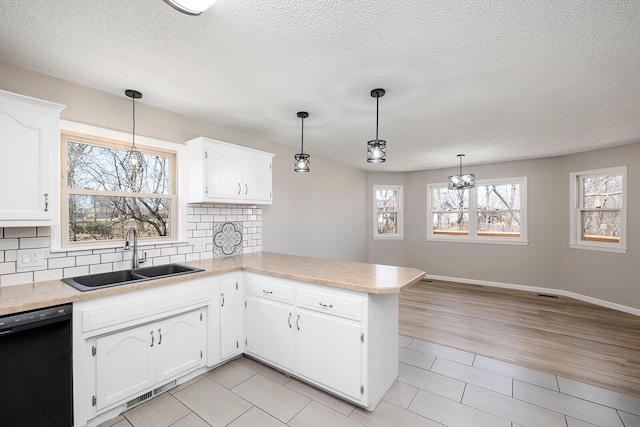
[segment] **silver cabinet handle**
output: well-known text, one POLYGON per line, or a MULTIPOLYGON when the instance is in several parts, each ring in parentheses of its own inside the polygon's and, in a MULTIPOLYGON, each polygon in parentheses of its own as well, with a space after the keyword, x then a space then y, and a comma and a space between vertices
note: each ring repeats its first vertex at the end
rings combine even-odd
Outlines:
POLYGON ((297 317, 296 324, 297 330, 300 330, 299 324, 300 316, 299 314, 297 317))
POLYGON ((332 304, 326 305, 328 304, 324 304, 321 302, 319 302, 319 305, 324 308, 326 309, 329 308, 333 308, 333 305, 332 304))
POLYGON ((267 291, 263 289, 263 293, 268 294, 273 294, 273 291, 267 291))
POLYGON ((224 293, 221 294, 222 300, 221 307, 224 307, 225 303, 224 293))
POLYGON ((248 186, 245 182, 245 195, 249 194, 248 193, 248 186))
POLYGON ((242 184, 238 183, 238 193, 240 196, 241 192, 241 185, 242 184))
POLYGON ((159 345, 161 345, 162 339, 162 335, 160 327, 158 330, 159 336, 158 346, 159 345))
POLYGON ((292 326, 291 323, 291 319, 292 313, 289 313, 288 321, 288 325, 291 329, 292 326))
POLYGON ((150 347, 153 347, 154 345, 154 334, 153 336, 154 331, 150 331, 151 337, 151 343, 150 347))
POLYGON ((44 211, 47 212, 48 212, 49 202, 49 195, 48 193, 44 193, 45 202, 45 206, 44 211))

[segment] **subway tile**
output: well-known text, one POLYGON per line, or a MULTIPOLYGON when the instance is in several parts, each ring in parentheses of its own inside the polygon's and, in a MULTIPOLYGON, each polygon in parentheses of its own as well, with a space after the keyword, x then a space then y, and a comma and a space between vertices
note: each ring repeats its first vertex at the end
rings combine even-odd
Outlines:
POLYGON ((37 231, 36 227, 9 227, 5 229, 4 238, 18 238, 37 237, 37 231))
POLYGON ((101 256, 99 255, 89 255, 77 256, 76 254, 76 264, 77 266, 93 264, 97 264, 101 262, 101 256))
POLYGON ((5 251, 0 251, 0 263, 5 262, 5 251))
POLYGON ((101 254, 114 253, 116 252, 116 248, 106 248, 102 249, 94 249, 93 252, 95 254, 101 254))
POLYGON ((178 254, 185 254, 192 253, 193 251, 193 246, 180 246, 182 247, 178 247, 178 254))
POLYGON ((435 393, 452 400, 459 401, 462 397, 465 386, 464 382, 457 380, 400 362, 398 381, 417 387, 421 389, 435 393))
POLYGON ((173 263, 182 263, 186 262, 186 259, 185 254, 178 254, 176 255, 172 255, 170 258, 170 262, 173 263))
POLYGON ((510 396, 512 395, 512 378, 501 375, 491 372, 482 370, 477 368, 438 357, 430 370, 437 373, 471 384, 481 387, 503 394, 510 396))
POLYGON ((18 256, 18 251, 16 250, 5 250, 4 253, 4 261, 7 262, 17 262, 18 256))
POLYGON ((173 247, 168 247, 170 248, 162 248, 161 251, 161 256, 167 256, 176 255, 177 253, 177 248, 173 247))
POLYGON ((44 237, 51 236, 51 227, 37 227, 36 230, 36 235, 39 237, 44 237))
POLYGON ((187 262, 192 261, 199 261, 200 259, 200 253, 188 253, 190 254, 186 254, 186 260, 187 262))
POLYGON ((219 215, 220 213, 220 208, 210 207, 208 208, 207 209, 207 214, 212 215, 219 215))
POLYGON ((49 270, 35 271, 34 274, 34 282, 48 281, 53 280, 59 280, 63 278, 63 269, 47 269, 49 270))
POLYGON ((19 240, 17 239, 10 239, 6 238, 4 239, 0 239, 0 250, 8 250, 12 249, 17 250, 19 247, 19 240))
POLYGON ((237 215, 241 215, 243 210, 240 208, 235 208, 233 209, 232 210, 232 214, 237 215))
POLYGON ((558 391, 558 384, 554 375, 527 368, 483 356, 477 355, 474 361, 473 366, 484 370, 492 372, 546 388, 553 390, 558 391))
POLYGON ((605 427, 624 427, 615 409, 607 407, 579 398, 546 389, 517 380, 514 381, 513 398, 521 400, 545 408, 568 415, 575 418, 605 427))
POLYGON ((407 348, 425 353, 444 358, 471 366, 473 364, 474 354, 436 344, 423 341, 415 338, 407 348))
POLYGON ((12 286, 26 284, 33 282, 34 272, 24 272, 22 273, 12 274, 8 274, 0 276, 0 286, 12 286))
POLYGON ((104 273, 113 271, 113 264, 111 263, 108 263, 104 264, 100 264, 90 265, 89 270, 90 268, 90 274, 104 273))
POLYGON ((511 427, 511 422, 507 419, 496 416, 483 411, 426 391, 420 390, 409 407, 409 410, 441 424, 447 426, 502 427, 511 427))
POLYGON ((2 262, 4 263, 0 263, 0 275, 11 274, 16 273, 16 262, 2 262))
POLYGON ((170 257, 166 256, 162 257, 158 257, 154 258, 151 259, 152 264, 150 265, 158 265, 169 264, 170 262, 170 257))
POLYGON ((207 237, 208 235, 208 233, 206 233, 210 230, 201 229, 197 229, 199 230, 193 230, 192 234, 193 238, 198 238, 207 237))
POLYGON ((188 215, 187 217, 187 221, 191 223, 196 223, 200 222, 200 215, 188 215))
POLYGON ((530 427, 566 427, 565 418, 562 414, 545 408, 476 386, 468 384, 465 389, 462 403, 469 406, 505 419, 530 427))
POLYGON ((123 254, 120 252, 116 252, 112 253, 109 253, 101 254, 101 263, 118 262, 123 260, 123 254))
POLYGON ((20 249, 29 249, 42 248, 46 248, 50 246, 50 237, 29 237, 25 238, 19 238, 19 245, 20 249))
POLYGON ((71 267, 75 267, 75 257, 67 257, 63 258, 52 258, 48 259, 48 268, 51 269, 71 267))
POLYGON ((130 269, 132 266, 132 262, 131 260, 127 260, 125 261, 115 262, 111 264, 112 266, 112 270, 114 271, 118 271, 130 269))
POLYGON ((209 213, 208 212, 208 209, 203 207, 195 207, 194 210, 194 214, 200 215, 209 213))
POLYGON ((566 394, 583 399, 621 410, 635 415, 640 416, 640 398, 633 397, 587 384, 559 377, 558 382, 560 388, 560 392, 566 394))
POLYGON ((74 267, 64 268, 63 271, 63 277, 67 278, 70 277, 80 276, 89 274, 89 266, 82 266, 78 267, 74 267))
POLYGON ((213 222, 214 215, 210 215, 206 214, 208 215, 201 215, 200 221, 199 225, 203 223, 208 226, 209 224, 209 223, 213 222))

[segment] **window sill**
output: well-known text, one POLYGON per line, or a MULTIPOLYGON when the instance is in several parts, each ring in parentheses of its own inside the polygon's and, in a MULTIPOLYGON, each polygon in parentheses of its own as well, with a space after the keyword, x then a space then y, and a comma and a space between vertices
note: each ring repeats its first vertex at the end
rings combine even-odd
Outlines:
MULTIPOLYGON (((68 253, 83 251, 94 251, 116 249, 122 249, 124 245, 124 241, 120 241, 119 243, 100 245, 92 245, 72 247, 57 247, 49 249, 51 253, 61 253, 70 252, 68 253)), ((170 247, 176 244, 187 244, 187 240, 180 240, 177 239, 173 240, 146 242, 142 242, 138 239, 138 249, 166 245, 166 247, 170 247)))
POLYGON ((427 237, 427 241, 439 242, 456 243, 484 244, 497 245, 518 245, 523 246, 529 244, 529 241, 521 240, 499 240, 477 239, 450 238, 431 237, 427 237))
POLYGON ((403 240, 404 238, 404 236, 373 236, 373 239, 376 240, 403 240))
POLYGON ((579 244, 573 243, 568 244, 572 249, 576 249, 596 251, 615 253, 625 253, 629 250, 626 248, 614 247, 610 247, 596 246, 579 244))

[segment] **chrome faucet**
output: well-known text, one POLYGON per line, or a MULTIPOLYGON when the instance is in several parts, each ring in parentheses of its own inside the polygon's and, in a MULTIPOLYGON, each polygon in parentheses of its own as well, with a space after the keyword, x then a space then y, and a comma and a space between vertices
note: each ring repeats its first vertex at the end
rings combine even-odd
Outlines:
POLYGON ((143 259, 139 259, 138 254, 137 245, 137 241, 138 233, 135 227, 132 226, 127 229, 125 236, 124 250, 129 250, 133 249, 132 266, 133 269, 139 268, 139 264, 146 262, 146 255, 143 259), (133 233, 133 248, 130 247, 130 234, 133 233))

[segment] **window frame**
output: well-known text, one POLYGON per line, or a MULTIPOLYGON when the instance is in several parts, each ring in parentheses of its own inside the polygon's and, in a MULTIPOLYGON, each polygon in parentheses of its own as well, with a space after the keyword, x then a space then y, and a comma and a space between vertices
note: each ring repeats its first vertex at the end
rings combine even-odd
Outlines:
POLYGON ((476 180, 475 187, 469 190, 468 207, 467 211, 469 216, 469 230, 467 235, 451 236, 453 235, 442 235, 434 234, 433 229, 433 199, 432 197, 433 189, 447 187, 448 183, 428 183, 426 192, 427 198, 427 213, 426 217, 427 227, 427 232, 426 239, 430 241, 468 243, 500 244, 509 245, 526 245, 529 243, 528 239, 527 196, 527 176, 521 176, 519 177, 510 177, 476 180), (481 236, 478 235, 478 220, 477 187, 489 185, 503 185, 513 183, 520 183, 520 236, 516 238, 514 237, 492 236, 493 235, 481 236))
POLYGON ((627 241, 627 198, 628 192, 627 165, 621 166, 575 172, 570 173, 570 197, 569 201, 570 207, 570 227, 569 246, 573 249, 593 250, 598 251, 620 253, 626 253, 628 249, 626 245, 627 241), (618 243, 603 242, 582 240, 580 236, 582 235, 582 211, 591 211, 581 207, 582 187, 582 180, 596 176, 604 176, 607 175, 622 175, 622 203, 619 210, 620 214, 620 226, 619 239, 618 243))
POLYGON ((373 228, 373 239, 380 240, 400 240, 404 239, 404 222, 403 189, 403 185, 398 185, 395 184, 391 185, 373 185, 373 201, 372 205, 373 211, 373 228), (397 191, 397 205, 398 211, 392 211, 397 213, 397 233, 391 233, 383 234, 378 232, 377 223, 377 218, 378 214, 377 207, 377 201, 376 192, 383 190, 388 190, 397 191))
MULTIPOLYGON (((120 247, 123 243, 124 239, 96 240, 77 242, 70 242, 69 237, 69 195, 79 193, 67 188, 67 142, 71 141, 112 148, 128 150, 130 146, 130 135, 119 132, 109 131, 97 128, 87 127, 76 124, 61 129, 59 150, 60 158, 60 225, 52 233, 52 250, 68 251, 120 247), (98 130, 97 132, 85 132, 89 129, 98 130)), ((171 209, 171 215, 170 224, 171 236, 150 238, 139 237, 139 246, 146 245, 177 242, 183 234, 182 226, 184 214, 178 201, 179 187, 178 167, 179 150, 172 149, 174 144, 138 136, 135 147, 143 153, 162 155, 170 158, 170 193, 160 195, 164 199, 170 199, 171 209)), ((128 197, 144 198, 148 197, 157 198, 159 194, 135 193, 122 193, 128 197)), ((104 196, 117 196, 120 194, 105 192, 104 196)), ((79 190, 82 194, 87 194, 87 190, 79 190)), ((97 190, 95 194, 101 194, 97 190)))

